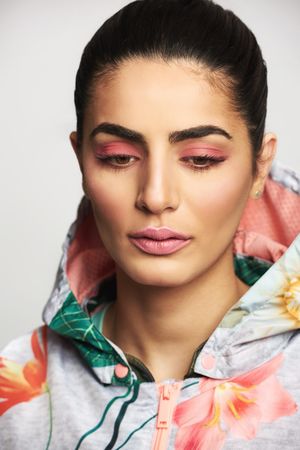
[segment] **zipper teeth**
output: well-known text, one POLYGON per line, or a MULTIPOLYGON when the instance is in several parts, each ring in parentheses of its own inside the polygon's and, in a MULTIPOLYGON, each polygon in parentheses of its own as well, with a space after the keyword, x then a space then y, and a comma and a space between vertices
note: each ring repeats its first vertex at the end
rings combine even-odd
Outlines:
POLYGON ((162 429, 158 429, 155 442, 153 449, 154 450, 160 450, 160 447, 162 435, 162 429))
POLYGON ((152 450, 163 450, 167 449, 168 440, 169 434, 169 429, 167 428, 160 428, 158 429, 157 429, 155 442, 154 446, 152 450))

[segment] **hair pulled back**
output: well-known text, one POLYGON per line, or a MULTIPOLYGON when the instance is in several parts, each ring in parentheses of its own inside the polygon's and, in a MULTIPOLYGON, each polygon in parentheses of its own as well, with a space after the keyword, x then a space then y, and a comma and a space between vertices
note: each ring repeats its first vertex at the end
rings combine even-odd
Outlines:
POLYGON ((108 80, 123 61, 137 57, 150 58, 161 58, 165 61, 182 58, 195 62, 210 69, 211 73, 219 78, 227 89, 235 110, 241 114, 247 126, 253 151, 253 166, 255 172, 255 162, 262 144, 265 126, 267 97, 267 69, 259 46, 254 35, 249 29, 232 11, 224 9, 210 0, 137 0, 128 4, 104 22, 85 47, 76 77, 75 100, 79 146, 83 136, 83 122, 85 109, 91 95, 94 81, 98 79, 108 80))

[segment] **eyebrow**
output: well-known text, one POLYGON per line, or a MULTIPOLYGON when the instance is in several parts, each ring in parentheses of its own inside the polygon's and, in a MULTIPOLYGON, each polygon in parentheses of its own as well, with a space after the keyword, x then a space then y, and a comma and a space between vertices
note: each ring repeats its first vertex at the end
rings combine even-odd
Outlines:
MULTIPOLYGON (((213 125, 200 125, 198 126, 178 131, 174 131, 169 134, 168 139, 171 144, 179 142, 187 139, 200 138, 205 137, 209 135, 221 135, 231 141, 232 137, 228 132, 221 128, 213 125)), ((127 128, 117 124, 106 122, 104 122, 95 127, 90 134, 90 138, 94 137, 99 133, 104 133, 120 137, 120 138, 128 140, 135 143, 140 144, 146 147, 147 143, 144 135, 136 131, 127 128)))

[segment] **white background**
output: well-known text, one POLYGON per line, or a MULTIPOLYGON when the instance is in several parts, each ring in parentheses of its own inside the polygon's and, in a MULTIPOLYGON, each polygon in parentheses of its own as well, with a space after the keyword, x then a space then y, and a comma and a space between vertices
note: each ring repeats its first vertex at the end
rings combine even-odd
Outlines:
MULTIPOLYGON (((41 324, 41 311, 51 291, 61 252, 61 246, 70 223, 74 220, 77 206, 82 194, 80 174, 68 137, 70 132, 75 128, 75 113, 73 105, 73 96, 75 76, 83 48, 102 22, 128 2, 115 0, 1 0, 0 9, 0 115, 1 143, 0 159, 1 233, 0 286, 1 290, 0 311, 0 347, 16 337, 41 324)), ((300 91, 299 83, 300 75, 299 49, 300 35, 300 2, 296 0, 219 0, 220 4, 233 10, 254 32, 262 49, 269 71, 269 105, 266 131, 275 131, 279 138, 278 159, 300 171, 300 146, 298 142, 300 91)))

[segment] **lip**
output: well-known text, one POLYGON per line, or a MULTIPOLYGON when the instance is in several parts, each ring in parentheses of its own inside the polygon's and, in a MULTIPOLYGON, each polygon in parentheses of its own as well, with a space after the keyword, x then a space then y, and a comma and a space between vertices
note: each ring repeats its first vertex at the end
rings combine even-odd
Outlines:
POLYGON ((152 227, 151 226, 130 234, 130 237, 137 238, 146 238, 159 241, 169 239, 174 239, 187 240, 191 238, 191 236, 186 235, 182 233, 176 231, 168 227, 158 227, 160 228, 152 227))
POLYGON ((148 227, 144 229, 131 234, 129 237, 130 241, 138 248, 144 252, 149 254, 158 255, 166 255, 171 254, 188 245, 191 240, 191 237, 173 230, 167 227, 156 228, 152 227, 148 227))
POLYGON ((156 255, 166 255, 171 254, 186 246, 190 241, 191 239, 184 240, 180 239, 176 239, 156 240, 145 238, 129 238, 132 243, 137 247, 146 253, 156 255))

